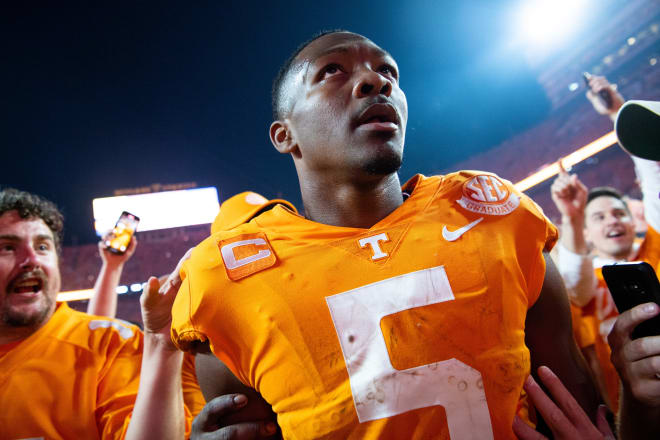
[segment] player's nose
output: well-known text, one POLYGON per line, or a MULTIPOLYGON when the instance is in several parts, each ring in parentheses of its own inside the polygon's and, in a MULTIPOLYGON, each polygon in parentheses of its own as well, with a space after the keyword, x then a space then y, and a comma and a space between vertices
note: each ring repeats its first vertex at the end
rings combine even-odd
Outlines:
POLYGON ((388 78, 370 69, 364 68, 359 74, 353 89, 353 95, 357 98, 362 98, 379 94, 389 97, 392 92, 392 83, 388 78))

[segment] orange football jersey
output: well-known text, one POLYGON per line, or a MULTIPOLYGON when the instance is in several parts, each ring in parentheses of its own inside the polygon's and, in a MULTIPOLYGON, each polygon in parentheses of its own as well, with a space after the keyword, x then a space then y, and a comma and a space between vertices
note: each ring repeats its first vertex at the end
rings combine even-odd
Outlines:
MULTIPOLYGON (((595 342, 596 351, 603 373, 610 400, 614 406, 613 411, 618 410, 619 394, 619 377, 610 359, 611 351, 607 341, 607 337, 615 322, 618 312, 613 300, 602 275, 601 267, 596 267, 595 272, 598 283, 595 296, 589 303, 582 308, 583 315, 597 336, 595 342)), ((660 234, 649 225, 647 233, 635 257, 630 261, 644 261, 650 264, 657 272, 660 261, 660 234)))
POLYGON ((172 339, 185 351, 193 341, 210 341, 211 350, 246 384, 255 388, 272 405, 285 438, 321 438, 462 439, 515 438, 511 427, 531 361, 524 341, 525 313, 539 296, 545 273, 544 250, 549 250, 557 239, 557 230, 530 199, 514 190, 511 184, 491 174, 469 171, 438 177, 415 176, 403 188, 411 196, 398 208, 369 229, 338 227, 312 222, 280 206, 229 232, 218 232, 197 246, 182 270, 183 283, 173 307, 172 339))
MULTIPOLYGON (((0 440, 33 438, 56 439, 120 439, 125 435, 138 391, 143 345, 143 336, 139 328, 124 321, 82 313, 69 308, 66 303, 58 303, 55 313, 45 325, 25 340, 0 347, 0 440)), ((187 355, 184 359, 182 378, 184 399, 186 406, 186 433, 188 435, 192 419, 190 412, 197 414, 205 403, 195 376, 193 356, 187 355)))
POLYGON ((142 338, 138 328, 122 321, 94 316, 71 310, 65 303, 61 303, 50 320, 40 329, 7 352, 0 361, 0 439, 40 438, 53 439, 118 439, 123 436, 137 394, 142 346, 142 338))

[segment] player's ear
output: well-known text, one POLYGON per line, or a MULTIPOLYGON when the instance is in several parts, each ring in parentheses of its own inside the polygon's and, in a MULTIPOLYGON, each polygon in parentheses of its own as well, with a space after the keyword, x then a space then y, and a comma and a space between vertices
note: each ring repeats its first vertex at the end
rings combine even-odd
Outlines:
POLYGON ((272 123, 270 127, 270 139, 277 151, 283 154, 296 153, 298 149, 297 143, 294 136, 293 136, 291 128, 286 120, 277 120, 272 123))

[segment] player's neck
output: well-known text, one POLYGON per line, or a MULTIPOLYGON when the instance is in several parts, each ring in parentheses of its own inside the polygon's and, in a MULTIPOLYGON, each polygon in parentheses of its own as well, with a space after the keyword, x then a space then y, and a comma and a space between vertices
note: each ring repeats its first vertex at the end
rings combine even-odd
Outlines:
POLYGON ((399 179, 395 172, 387 176, 367 182, 339 182, 331 178, 324 179, 317 176, 313 179, 307 179, 300 175, 302 197, 305 209, 305 216, 311 220, 328 225, 368 229, 388 215, 403 203, 403 199, 399 179))
POLYGON ((12 326, 2 323, 0 326, 0 345, 8 344, 26 339, 28 337, 38 330, 42 325, 34 326, 16 327, 12 326))
POLYGON ((601 251, 597 249, 595 251, 596 256, 600 258, 606 260, 619 261, 630 261, 633 257, 633 250, 623 252, 615 254, 610 253, 601 251))
POLYGON ((0 345, 7 344, 23 340, 27 338, 36 332, 50 321, 57 306, 54 305, 42 321, 38 323, 30 325, 11 325, 0 320, 0 345))

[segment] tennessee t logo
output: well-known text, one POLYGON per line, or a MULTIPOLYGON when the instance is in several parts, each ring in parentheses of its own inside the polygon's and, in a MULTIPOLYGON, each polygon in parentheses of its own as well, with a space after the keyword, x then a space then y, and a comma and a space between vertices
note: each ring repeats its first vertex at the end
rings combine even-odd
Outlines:
POLYGON ((386 233, 381 233, 376 235, 360 239, 358 242, 361 248, 365 248, 368 244, 370 246, 373 252, 371 259, 376 260, 386 257, 389 255, 387 252, 383 252, 379 244, 380 241, 386 242, 390 240, 389 239, 386 233))

